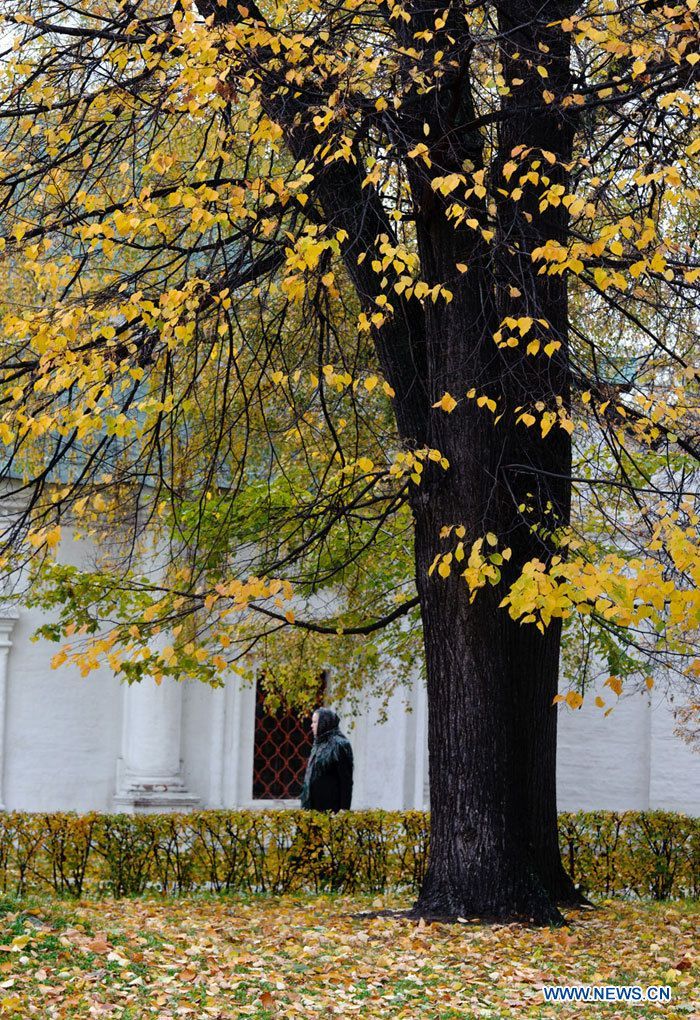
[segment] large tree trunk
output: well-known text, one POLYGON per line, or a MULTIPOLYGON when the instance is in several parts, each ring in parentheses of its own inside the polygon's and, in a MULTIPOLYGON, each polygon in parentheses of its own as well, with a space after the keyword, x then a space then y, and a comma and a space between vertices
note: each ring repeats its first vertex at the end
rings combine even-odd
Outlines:
MULTIPOLYGON (((563 101, 572 89, 569 38, 556 23, 576 6, 565 0, 550 0, 544 5, 527 0, 512 0, 499 6, 499 26, 502 32, 501 57, 510 92, 503 100, 504 117, 499 127, 498 173, 513 156, 527 170, 529 160, 539 160, 540 174, 568 190, 576 117, 563 101), (516 155, 522 147, 532 152, 531 157, 516 155), (546 70, 546 84, 538 72, 538 65, 546 70)), ((557 401, 569 412, 568 308, 567 276, 541 275, 531 253, 550 239, 565 244, 568 234, 568 213, 563 203, 541 209, 542 185, 525 184, 518 202, 509 197, 520 175, 518 170, 509 180, 502 179, 503 191, 498 199, 501 286, 498 293, 499 315, 529 316, 548 322, 545 340, 557 340, 562 345, 549 360, 543 353, 529 357, 519 348, 504 355, 508 362, 504 378, 510 404, 533 410, 535 404, 557 413, 557 401)), ((510 674, 519 745, 519 767, 513 779, 518 786, 530 856, 544 886, 558 903, 576 904, 583 901, 561 863, 557 829, 556 772, 557 710, 553 700, 558 691, 561 621, 553 620, 542 634, 533 626, 510 623, 510 674)), ((509 579, 529 558, 549 562, 553 555, 566 555, 551 533, 570 524, 571 445, 569 436, 557 423, 545 438, 540 437, 538 426, 511 428, 503 467, 514 504, 532 506, 531 520, 514 516, 509 531, 514 552, 509 579)))
MULTIPOLYGON (((556 786, 557 709, 553 702, 558 687, 561 621, 553 621, 542 636, 533 626, 520 627, 509 644, 517 663, 522 682, 514 700, 517 729, 520 744, 517 756, 519 767, 515 778, 518 782, 524 827, 532 865, 552 900, 561 905, 578 905, 587 901, 577 890, 563 866, 559 847, 556 786)), ((513 624, 510 629, 512 634, 518 625, 513 624)))
MULTIPOLYGON (((539 276, 531 257, 533 249, 550 237, 563 237, 567 228, 564 207, 540 214, 540 187, 527 188, 520 203, 505 198, 497 203, 499 231, 495 249, 483 244, 479 231, 450 223, 440 199, 425 184, 423 167, 411 169, 422 274, 430 284, 449 281, 455 296, 450 304, 425 304, 427 380, 431 404, 448 391, 461 402, 451 415, 434 408, 427 431, 429 445, 443 452, 451 464, 446 478, 436 469, 426 472, 414 502, 417 582, 424 626, 428 681, 431 812, 431 854, 428 875, 415 910, 423 914, 528 917, 542 923, 560 919, 555 902, 573 902, 577 896, 559 861, 556 797, 556 708, 561 628, 556 622, 543 636, 534 627, 516 625, 498 605, 507 587, 530 558, 550 559, 554 544, 533 533, 519 506, 533 501, 536 521, 562 526, 569 520, 571 450, 568 433, 557 428, 545 437, 515 422, 517 407, 541 401, 544 408, 556 407, 556 397, 568 406, 567 295, 565 279, 539 276), (467 552, 472 542, 492 530, 513 553, 502 587, 479 589, 473 601, 459 570, 448 578, 427 575, 436 555, 450 547, 439 540, 442 527, 465 525, 467 552), (493 337, 507 315, 546 318, 561 347, 556 359, 527 356, 524 347, 499 350, 493 337), (463 397, 471 388, 500 402, 504 420, 497 428, 490 413, 463 397), (467 263, 467 275, 455 280, 455 265, 467 263)), ((570 155, 572 132, 556 111, 545 111, 543 127, 537 120, 543 107, 541 80, 535 69, 546 44, 556 65, 552 72, 558 90, 568 81, 568 50, 557 33, 556 47, 537 13, 521 11, 517 27, 505 25, 504 64, 513 77, 526 76, 535 91, 506 101, 494 174, 498 177, 516 145, 553 149, 562 160, 570 155)), ((462 104, 444 105, 454 92, 447 84, 433 98, 432 116, 423 113, 443 173, 482 164, 481 137, 459 128, 474 116, 461 81, 455 84, 462 104)), ((486 207, 476 202, 473 215, 483 222, 486 207)))
MULTIPOLYGON (((568 378, 565 348, 557 363, 564 371, 553 377, 548 365, 535 386, 499 352, 492 338, 505 311, 500 292, 510 272, 508 242, 491 247, 474 221, 486 228, 493 213, 489 201, 472 197, 473 219, 458 227, 448 216, 448 200, 433 189, 434 176, 489 171, 469 85, 471 44, 460 5, 412 4, 410 25, 397 19, 395 29, 403 45, 412 47, 417 30, 425 32, 420 63, 429 79, 436 61, 442 66, 436 87, 407 89, 394 126, 406 153, 429 138, 431 162, 407 158, 406 168, 414 203, 422 280, 450 287, 454 301, 420 302, 391 290, 391 270, 376 271, 373 258, 382 237, 393 237, 393 229, 379 193, 367 183, 360 146, 354 146, 352 160, 327 163, 317 157, 318 136, 309 123, 306 107, 318 101, 313 95, 280 93, 274 73, 258 70, 266 115, 279 122, 293 157, 314 167, 313 193, 327 221, 346 231, 345 264, 364 310, 371 310, 378 295, 390 293, 393 314, 373 331, 380 366, 396 392, 394 406, 399 434, 408 448, 431 446, 449 458, 448 472, 427 461, 421 485, 413 495, 416 576, 424 628, 428 680, 432 855, 416 911, 435 916, 523 917, 543 924, 561 920, 554 901, 560 894, 554 780, 556 721, 551 705, 557 682, 559 629, 531 647, 498 605, 504 589, 482 588, 474 600, 458 570, 446 579, 428 572, 436 554, 446 551, 439 532, 447 525, 466 527, 465 548, 491 530, 514 546, 513 570, 530 558, 529 531, 517 517, 518 490, 540 480, 539 470, 552 463, 563 469, 569 446, 554 460, 543 442, 524 449, 514 435, 513 410, 524 386, 529 396, 542 389, 548 403, 555 387, 565 397, 568 378), (506 403, 506 417, 498 432, 490 415, 464 398, 472 386, 506 403), (448 390, 460 400, 460 408, 451 416, 430 407, 448 390), (521 461, 535 470, 513 482, 503 466, 521 461), (464 276, 456 266, 469 265, 464 276)), ((505 27, 504 63, 512 76, 517 70, 516 48, 539 59, 538 41, 556 15, 524 1, 505 27)), ((541 144, 508 134, 538 130, 534 120, 507 109, 501 153, 518 143, 541 144)), ((197 0, 200 10, 218 23, 237 21, 244 9, 263 20, 255 2, 242 7, 197 0)), ((535 228, 518 256, 532 278, 530 251, 542 233, 535 228)), ((565 331, 566 291, 552 292, 554 310, 565 331)), ((502 238, 513 238, 512 225, 501 207, 502 238)), ((529 63, 521 76, 536 85, 540 80, 529 63)), ((528 291, 513 313, 530 313, 528 291)), ((413 56, 406 65, 406 82, 416 74, 413 56)), ((558 506, 568 508, 566 482, 558 506)), ((535 305, 544 292, 535 285, 535 305)), ((525 221, 516 211, 517 229, 525 221)), ((561 65, 568 75, 568 56, 561 65)))
POLYGON ((522 766, 508 678, 511 652, 508 641, 513 632, 498 605, 498 590, 488 587, 479 591, 472 603, 464 580, 456 573, 447 578, 427 574, 436 552, 444 548, 438 538, 441 527, 459 520, 473 501, 472 479, 460 472, 446 492, 433 491, 423 507, 416 511, 416 565, 424 628, 428 683, 431 814, 431 847, 428 871, 414 912, 420 916, 445 917, 519 918, 544 924, 560 922, 561 916, 533 864, 528 838, 527 819, 520 804, 520 790, 513 777, 522 766))
MULTIPOLYGON (((448 473, 429 465, 414 496, 416 576, 424 628, 428 683, 431 812, 431 856, 426 880, 415 909, 421 915, 442 916, 522 917, 544 924, 561 920, 556 899, 571 900, 559 861, 555 785, 556 717, 552 701, 557 689, 560 628, 556 627, 543 638, 535 630, 526 637, 499 606, 505 586, 478 589, 473 600, 458 565, 447 579, 429 571, 437 555, 450 549, 439 534, 444 527, 464 525, 466 549, 491 530, 513 549, 511 580, 534 554, 532 534, 519 511, 520 489, 561 490, 555 504, 569 513, 567 481, 544 481, 537 471, 553 466, 568 478, 570 451, 567 433, 544 440, 514 424, 514 407, 525 402, 516 390, 533 383, 530 364, 520 355, 516 366, 498 350, 493 337, 504 313, 488 267, 492 255, 475 230, 458 229, 443 216, 438 200, 416 180, 417 229, 423 275, 431 283, 454 279, 454 265, 465 261, 470 269, 456 287, 452 303, 425 304, 426 348, 429 400, 434 404, 448 391, 460 400, 452 414, 433 408, 427 433, 429 444, 448 457, 448 473), (505 403, 505 423, 497 430, 491 414, 463 395, 471 388, 505 403), (525 473, 504 470, 511 462, 535 467, 525 473), (534 653, 526 654, 528 638, 534 653)), ((551 364, 538 368, 530 394, 545 391, 548 406, 557 385, 565 395, 568 377, 564 350, 563 370, 552 375, 551 364)), ((566 315, 566 292, 557 281, 557 316, 566 315)), ((452 170, 465 155, 448 153, 441 158, 442 166, 452 170)), ((471 157, 478 152, 472 140, 471 157)))

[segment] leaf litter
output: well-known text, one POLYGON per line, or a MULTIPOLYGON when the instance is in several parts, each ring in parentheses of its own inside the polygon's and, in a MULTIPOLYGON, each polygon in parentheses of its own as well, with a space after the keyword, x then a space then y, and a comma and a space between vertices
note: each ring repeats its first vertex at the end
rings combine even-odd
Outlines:
POLYGON ((572 911, 564 928, 538 929, 517 924, 487 925, 465 919, 460 925, 410 920, 391 911, 409 905, 396 897, 296 897, 153 899, 66 902, 58 900, 6 901, 0 913, 0 1017, 72 1018, 233 1020, 238 1017, 273 1018, 341 1017, 444 1020, 475 1017, 567 1017, 591 1007, 543 1003, 543 984, 608 984, 671 985, 672 1004, 598 1004, 608 1018, 700 1016, 698 996, 700 906, 691 903, 633 904, 607 900, 598 910, 572 911))

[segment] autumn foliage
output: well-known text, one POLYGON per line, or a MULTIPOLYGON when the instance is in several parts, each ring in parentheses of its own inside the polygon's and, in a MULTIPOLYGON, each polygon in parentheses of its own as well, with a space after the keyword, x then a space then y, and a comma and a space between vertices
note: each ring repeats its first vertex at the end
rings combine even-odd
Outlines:
POLYGON ((224 670, 264 671, 273 696, 302 701, 332 655, 350 693, 368 676, 400 678, 423 645, 428 690, 432 844, 419 908, 429 914, 561 919, 555 903, 577 901, 560 863, 556 829, 556 710, 561 658, 575 708, 592 674, 607 674, 611 685, 697 684, 699 611, 697 317, 699 287, 698 4, 558 0, 476 3, 411 0, 148 0, 144 2, 11 0, 2 6, 6 49, 0 69, 0 209, 4 273, 0 282, 0 425, 7 503, 3 563, 31 600, 56 613, 41 631, 63 645, 55 661, 75 663, 86 676, 101 663, 129 681, 189 676, 217 684, 224 670), (87 537, 98 552, 88 564, 71 559, 65 536, 87 537))
MULTIPOLYGON (((418 893, 426 873, 429 847, 429 817, 423 812, 361 811, 334 816, 296 811, 207 811, 184 815, 6 814, 0 823, 0 889, 5 893, 27 896, 48 891, 67 896, 103 895, 117 897, 154 893, 181 896, 198 890, 224 894, 346 893, 351 894, 418 893)), ((584 812, 559 815, 559 845, 571 875, 592 898, 618 896, 663 899, 697 896, 700 891, 696 866, 700 832, 697 819, 666 812, 584 812)))
POLYGON ((121 1015, 166 1020, 235 1017, 298 1020, 323 1013, 374 1020, 460 1020, 464 1017, 567 1018, 581 1015, 581 1005, 544 1004, 543 984, 612 984, 671 985, 672 1002, 617 1004, 613 1015, 620 1020, 656 1017, 678 1020, 690 1014, 697 985, 698 913, 692 904, 635 905, 609 902, 597 911, 578 911, 565 929, 535 929, 514 925, 485 926, 468 920, 456 926, 432 925, 391 916, 365 916, 404 905, 397 897, 324 896, 210 900, 199 897, 63 903, 42 898, 23 903, 4 901, 0 923, 1 1008, 4 1016, 53 1018, 121 1015))
MULTIPOLYGON (((443 580, 457 572, 472 599, 486 585, 500 585, 501 604, 515 621, 543 629, 554 619, 568 622, 567 677, 579 686, 591 667, 585 643, 616 672, 643 680, 656 665, 694 678, 699 576, 693 473, 698 453, 694 315, 700 274, 694 236, 698 180, 696 8, 694 2, 626 8, 611 1, 551 8, 532 52, 513 53, 508 26, 485 7, 431 19, 392 2, 374 23, 371 3, 314 11, 303 3, 225 13, 226 4, 81 5, 7 3, 4 15, 9 49, 2 66, 2 306, 4 475, 28 500, 6 537, 9 566, 31 554, 33 595, 64 611, 46 634, 67 640, 56 662, 74 661, 86 675, 102 661, 127 678, 197 675, 211 682, 231 663, 247 670, 250 641, 281 660, 292 642, 275 624, 304 628, 305 657, 329 657, 322 635, 341 635, 334 655, 367 667, 353 633, 372 634, 397 615, 417 616, 409 556, 397 550, 411 526, 404 509, 451 466, 423 426, 393 423, 409 413, 393 335, 402 323, 449 317, 469 281, 487 270, 496 319, 487 322, 488 355, 461 389, 447 365, 423 380, 422 333, 404 343, 423 417, 493 423, 494 432, 572 438, 572 520, 530 483, 512 490, 517 518, 539 536, 539 553, 513 563, 510 535, 455 519, 439 528, 428 572, 443 580), (466 153, 457 165, 437 112, 418 114, 420 90, 448 91, 463 72, 466 153), (111 549, 91 571, 51 567, 65 525, 111 549), (437 280, 420 237, 421 218, 441 218, 462 241, 437 280), (521 141, 504 150, 521 93, 553 133, 551 150, 521 141), (142 548, 115 548, 114 533, 144 535, 156 540, 165 577, 154 579, 142 548), (343 594, 329 618, 300 613, 292 598, 330 589, 343 594), (514 372, 549 375, 562 392, 510 391, 497 380, 514 372), (566 330, 546 302, 547 281, 569 281, 566 330), (349 206, 332 212, 324 195, 350 175, 349 206), (359 234, 351 204, 372 211, 374 232, 359 234), (575 55, 565 74, 554 43, 575 55), (398 560, 383 580, 371 566, 398 560), (514 224, 527 240, 508 242, 514 224), (266 552, 250 541, 266 534, 266 552)), ((393 627, 382 657, 402 640, 393 627)))

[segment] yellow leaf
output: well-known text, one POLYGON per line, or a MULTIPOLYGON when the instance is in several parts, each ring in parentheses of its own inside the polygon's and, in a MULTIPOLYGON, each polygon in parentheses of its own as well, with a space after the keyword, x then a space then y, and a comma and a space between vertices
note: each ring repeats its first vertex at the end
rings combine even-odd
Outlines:
POLYGON ((439 408, 445 411, 449 414, 454 410, 457 405, 457 401, 447 391, 439 401, 433 404, 433 408, 439 408))
POLYGON ((58 545, 61 539, 61 525, 57 525, 45 532, 45 540, 50 549, 58 545))
POLYGON ((619 677, 615 676, 610 676, 605 682, 604 686, 609 687, 618 697, 621 694, 623 685, 622 681, 619 677))
POLYGON ((583 698, 579 692, 575 691, 569 691, 566 695, 565 699, 568 706, 573 709, 580 709, 583 703, 583 698))
POLYGON ((542 438, 545 438, 551 430, 555 420, 555 416, 553 412, 549 411, 544 413, 540 422, 542 438))
POLYGON ((422 158, 428 167, 432 166, 429 154, 429 150, 427 144, 420 142, 411 150, 407 154, 409 158, 422 158))

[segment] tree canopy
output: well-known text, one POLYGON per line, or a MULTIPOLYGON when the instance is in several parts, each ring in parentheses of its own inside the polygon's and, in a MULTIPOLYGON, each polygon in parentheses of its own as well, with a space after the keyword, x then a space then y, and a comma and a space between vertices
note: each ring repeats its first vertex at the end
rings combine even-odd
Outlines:
MULTIPOLYGON (((515 715, 535 735, 556 691, 561 625, 573 709, 589 673, 603 669, 613 699, 626 681, 667 674, 696 682, 700 567, 695 483, 700 446, 697 377, 699 159, 697 1, 548 0, 505 3, 356 0, 11 2, 4 5, 0 101, 0 208, 2 219, 0 429, 11 508, 5 535, 5 566, 29 579, 29 597, 57 612, 43 633, 66 643, 54 661, 75 660, 86 673, 103 660, 128 679, 190 675, 216 683, 225 667, 265 669, 272 695, 303 702, 321 667, 339 657, 349 693, 367 676, 400 679, 425 639, 430 705, 450 714, 457 733, 509 732, 490 756, 516 761, 515 715), (97 540, 99 554, 90 568, 67 564, 55 555, 66 525, 97 540), (485 646, 502 632, 506 659, 485 646)), ((431 728, 431 758, 444 724, 431 728)))

